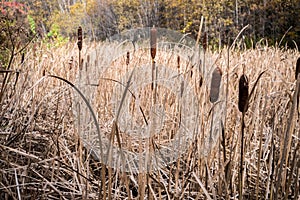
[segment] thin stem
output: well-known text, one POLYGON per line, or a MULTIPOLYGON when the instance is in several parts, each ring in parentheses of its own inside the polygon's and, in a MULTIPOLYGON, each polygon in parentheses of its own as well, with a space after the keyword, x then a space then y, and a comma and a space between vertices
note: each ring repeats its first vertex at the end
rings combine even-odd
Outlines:
POLYGON ((242 200, 243 198, 243 168, 244 152, 244 134, 245 124, 244 122, 245 112, 242 113, 241 131, 241 150, 240 155, 241 153, 240 165, 239 182, 239 200, 242 200))

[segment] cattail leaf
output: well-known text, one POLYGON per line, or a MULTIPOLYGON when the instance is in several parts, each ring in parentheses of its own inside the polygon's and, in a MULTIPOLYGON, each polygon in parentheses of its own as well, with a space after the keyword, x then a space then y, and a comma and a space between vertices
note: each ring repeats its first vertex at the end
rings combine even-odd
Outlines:
POLYGON ((249 101, 250 99, 251 98, 256 87, 258 82, 259 81, 261 77, 266 71, 262 71, 264 72, 261 72, 256 81, 251 91, 249 97, 249 101))
POLYGON ((239 111, 243 113, 247 111, 248 107, 249 88, 249 84, 247 76, 244 74, 240 77, 239 82, 239 90, 238 107, 239 111))
POLYGON ((91 105, 88 100, 85 96, 74 84, 67 80, 61 77, 54 75, 48 75, 48 77, 50 77, 55 78, 64 82, 71 86, 80 96, 83 100, 88 108, 90 112, 96 127, 97 135, 98 135, 100 150, 100 157, 103 158, 104 158, 103 155, 102 141, 100 133, 100 129, 96 115, 91 105))
POLYGON ((217 101, 219 97, 220 86, 221 84, 222 75, 222 71, 218 66, 213 72, 211 82, 210 99, 211 103, 213 103, 217 101))
POLYGON ((156 55, 157 41, 157 29, 154 27, 153 27, 150 32, 150 49, 151 57, 154 61, 156 55))
POLYGON ((300 56, 297 60, 296 67, 295 79, 297 80, 297 78, 300 73, 300 56))

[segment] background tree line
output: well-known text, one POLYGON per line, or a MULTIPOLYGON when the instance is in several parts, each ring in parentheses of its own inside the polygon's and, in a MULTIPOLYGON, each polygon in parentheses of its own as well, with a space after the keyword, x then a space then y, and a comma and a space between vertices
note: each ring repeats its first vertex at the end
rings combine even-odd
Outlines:
POLYGON ((270 46, 278 42, 285 35, 282 44, 288 44, 289 48, 300 44, 300 27, 299 23, 300 15, 300 0, 23 0, 13 1, 3 0, 0 3, 1 13, 1 27, 5 27, 5 19, 15 17, 7 15, 7 10, 15 9, 12 3, 15 2, 24 5, 24 13, 19 13, 17 21, 21 21, 25 18, 29 29, 41 38, 46 38, 53 40, 60 38, 75 38, 77 29, 80 24, 85 31, 85 36, 91 39, 103 40, 107 37, 127 29, 154 26, 172 29, 187 33, 191 33, 195 38, 199 29, 201 16, 204 16, 204 29, 208 34, 210 44, 216 46, 226 44, 235 37, 241 28, 248 24, 250 25, 244 35, 245 42, 250 46, 252 40, 254 44, 264 38, 270 46))

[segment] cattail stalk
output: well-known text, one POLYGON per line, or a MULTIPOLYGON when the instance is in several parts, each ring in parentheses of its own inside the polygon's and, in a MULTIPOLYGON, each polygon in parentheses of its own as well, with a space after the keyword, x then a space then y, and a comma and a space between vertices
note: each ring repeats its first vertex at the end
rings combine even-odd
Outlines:
POLYGON ((247 76, 244 74, 240 77, 239 82, 239 91, 238 108, 241 113, 242 113, 241 128, 241 150, 240 154, 241 154, 240 164, 239 183, 239 200, 242 200, 243 198, 243 170, 244 150, 244 137, 245 121, 244 123, 245 114, 248 108, 248 104, 249 100, 248 101, 249 95, 249 84, 247 76))
MULTIPOLYGON (((156 82, 158 74, 158 72, 155 63, 155 59, 157 48, 157 29, 153 26, 150 31, 150 52, 152 63, 152 82, 151 86, 153 98, 153 108, 156 103, 157 86, 156 82)), ((154 151, 153 145, 154 129, 154 124, 153 122, 150 128, 150 136, 148 140, 149 144, 149 150, 150 152, 154 151)), ((150 191, 150 189, 148 189, 148 198, 151 199, 155 199, 150 191)), ((147 184, 148 186, 151 185, 151 178, 149 178, 149 174, 147 174, 147 184)), ((151 162, 153 162, 151 159, 150 154, 149 154, 147 166, 151 166, 151 162)), ((151 118, 154 119, 154 117, 152 114, 151 118)), ((151 170, 151 169, 152 168, 148 169, 151 170)))

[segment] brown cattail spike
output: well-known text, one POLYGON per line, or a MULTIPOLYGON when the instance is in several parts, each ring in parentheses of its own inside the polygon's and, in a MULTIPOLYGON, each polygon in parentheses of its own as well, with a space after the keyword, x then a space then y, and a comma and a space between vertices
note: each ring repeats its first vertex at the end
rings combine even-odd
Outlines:
POLYGON ((204 32, 202 40, 202 43, 204 51, 208 50, 207 49, 207 32, 204 32))
POLYGON ((84 60, 85 59, 81 58, 79 64, 79 69, 82 70, 83 66, 84 60))
POLYGON ((177 68, 180 69, 180 56, 178 54, 177 59, 177 68))
POLYGON ((25 59, 25 54, 26 53, 22 52, 21 64, 23 64, 25 59))
POLYGON ((82 49, 82 39, 83 41, 82 32, 82 28, 83 27, 79 26, 78 31, 78 42, 77 43, 79 51, 83 50, 82 49))
POLYGON ((239 92, 238 107, 239 111, 243 113, 247 111, 248 107, 249 88, 249 85, 247 76, 244 74, 240 77, 239 82, 239 92))
POLYGON ((217 101, 219 97, 220 86, 221 84, 222 75, 222 71, 218 66, 213 72, 211 82, 210 98, 210 102, 213 103, 217 101))
POLYGON ((130 52, 128 50, 126 57, 126 65, 128 66, 130 62, 130 52))
POLYGON ((151 57, 154 61, 156 55, 157 41, 157 29, 154 27, 153 27, 150 32, 150 49, 151 57))
POLYGON ((87 62, 89 65, 90 61, 90 55, 87 55, 87 62))
POLYGON ((199 80, 199 88, 201 88, 203 84, 203 79, 202 75, 200 75, 199 80))
POLYGON ((300 56, 297 60, 296 67, 295 79, 297 80, 297 78, 300 73, 300 56))

